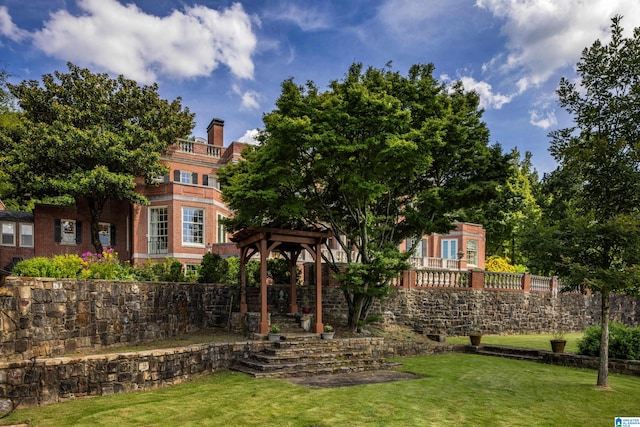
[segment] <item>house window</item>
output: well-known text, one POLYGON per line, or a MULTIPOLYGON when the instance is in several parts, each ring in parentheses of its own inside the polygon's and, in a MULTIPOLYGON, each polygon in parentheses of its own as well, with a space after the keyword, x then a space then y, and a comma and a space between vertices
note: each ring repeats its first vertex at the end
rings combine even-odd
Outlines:
POLYGON ((217 217, 217 238, 216 242, 219 243, 227 243, 227 230, 225 225, 222 221, 226 218, 223 214, 218 214, 217 217))
POLYGON ((111 224, 107 223, 99 223, 98 228, 99 226, 99 230, 98 232, 100 241, 103 247, 107 247, 112 246, 111 235, 111 224))
POLYGON ((61 220, 61 243, 76 244, 76 221, 72 220, 61 220))
POLYGON ((184 184, 191 184, 198 185, 198 174, 194 172, 174 170, 174 181, 184 184))
POLYGON ((182 212, 182 243, 186 245, 193 245, 204 246, 204 209, 183 207, 182 212))
POLYGON ((54 236, 54 240, 59 243, 66 244, 81 244, 82 228, 82 223, 79 221, 64 219, 55 219, 54 236))
POLYGON ((20 247, 34 247, 33 233, 34 235, 33 228, 33 224, 20 224, 20 247))
POLYGON ((478 265, 478 241, 476 240, 468 240, 467 243, 467 250, 466 252, 467 264, 474 265, 478 265))
POLYGON ((214 188, 219 189, 220 189, 220 186, 216 176, 212 175, 203 175, 203 185, 214 188))
POLYGON ((149 213, 150 213, 149 226, 149 253, 152 254, 168 253, 168 211, 166 207, 159 207, 157 208, 150 208, 149 213))
POLYGON ((2 233, 1 244, 5 246, 15 246, 15 224, 13 223, 4 222, 2 225, 2 233))
POLYGON ((407 251, 415 250, 412 257, 418 258, 422 258, 427 256, 427 241, 424 239, 417 240, 411 239, 407 239, 407 251))
POLYGON ((181 183, 190 184, 192 176, 190 172, 181 171, 180 176, 180 181, 181 183))
POLYGON ((442 257, 444 259, 457 259, 457 239, 445 239, 441 241, 442 257))

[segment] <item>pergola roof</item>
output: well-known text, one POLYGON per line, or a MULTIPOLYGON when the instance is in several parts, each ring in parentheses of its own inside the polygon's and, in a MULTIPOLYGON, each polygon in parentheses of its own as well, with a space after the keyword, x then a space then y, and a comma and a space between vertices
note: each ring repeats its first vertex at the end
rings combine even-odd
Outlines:
POLYGON ((276 248, 281 251, 293 251, 303 248, 303 245, 313 245, 320 239, 321 244, 333 234, 330 231, 317 229, 315 230, 297 230, 268 227, 249 227, 236 232, 231 236, 230 240, 236 243, 239 248, 241 248, 252 245, 261 240, 266 239, 268 248, 272 248, 274 243, 279 243, 276 248))

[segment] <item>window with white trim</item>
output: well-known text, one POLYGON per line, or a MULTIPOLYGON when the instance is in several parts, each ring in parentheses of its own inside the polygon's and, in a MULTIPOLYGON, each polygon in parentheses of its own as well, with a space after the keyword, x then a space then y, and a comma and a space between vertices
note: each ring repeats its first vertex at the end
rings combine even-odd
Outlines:
POLYGON ((16 228, 15 223, 9 222, 3 222, 1 228, 2 235, 0 243, 4 246, 15 246, 15 232, 16 228))
POLYGON ((61 222, 61 243, 76 244, 76 220, 67 220, 63 219, 61 222))
POLYGON ((427 251, 427 241, 424 239, 417 240, 411 239, 407 239, 406 243, 407 251, 415 250, 412 257, 417 258, 421 258, 426 257, 427 251))
POLYGON ((180 181, 181 183, 190 184, 192 181, 192 176, 191 172, 185 171, 181 171, 180 174, 180 181))
POLYGON ((148 249, 150 254, 168 253, 168 211, 167 207, 153 207, 149 209, 149 240, 148 249))
POLYGON ((458 243, 456 239, 443 239, 441 242, 441 253, 443 259, 457 259, 457 254, 458 250, 457 247, 457 243, 458 243))
POLYGON ((182 210, 182 244, 187 245, 204 246, 204 209, 199 208, 183 207, 182 210))
POLYGON ((98 232, 100 241, 103 247, 108 247, 112 245, 111 238, 111 224, 109 223, 99 223, 98 227, 99 231, 98 232))
POLYGON ((478 241, 476 240, 468 240, 467 243, 467 248, 466 252, 467 264, 474 265, 478 265, 478 241))
POLYGON ((20 247, 34 247, 34 233, 33 224, 20 224, 20 247))
POLYGON ((226 217, 225 216, 221 214, 217 214, 217 231, 216 242, 219 243, 226 243, 228 242, 227 237, 227 229, 223 221, 226 217))

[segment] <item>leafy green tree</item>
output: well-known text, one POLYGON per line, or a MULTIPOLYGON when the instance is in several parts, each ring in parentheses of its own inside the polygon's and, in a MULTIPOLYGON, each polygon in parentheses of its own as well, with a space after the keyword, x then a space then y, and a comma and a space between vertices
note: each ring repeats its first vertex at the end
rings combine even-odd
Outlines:
POLYGON ((10 146, 3 149, 6 154, 1 165, 15 184, 11 196, 29 200, 50 197, 65 197, 73 200, 86 199, 90 205, 92 242, 98 254, 102 252, 98 231, 98 225, 103 207, 108 199, 124 200, 146 205, 147 199, 135 191, 135 178, 140 177, 150 184, 154 178, 164 174, 167 170, 159 161, 167 146, 175 142, 176 138, 188 135, 194 127, 193 114, 182 107, 180 98, 170 102, 159 98, 157 85, 142 86, 121 76, 112 80, 107 74, 96 74, 68 63, 69 73, 56 72, 42 76, 42 84, 35 80, 25 81, 18 85, 7 85, 17 100, 22 111, 22 131, 11 135, 10 146))
POLYGON ((487 257, 496 256, 510 259, 511 264, 526 264, 528 260, 525 241, 530 229, 538 224, 543 215, 535 194, 538 184, 538 176, 531 162, 531 153, 527 151, 522 159, 519 150, 514 148, 511 152, 509 163, 509 175, 505 183, 499 186, 497 197, 467 209, 463 215, 465 221, 482 224, 487 234, 486 249, 487 257))
MULTIPOLYGON (((0 164, 6 155, 4 148, 10 146, 10 139, 7 133, 15 132, 19 125, 19 114, 16 110, 15 106, 15 102, 7 86, 7 80, 10 74, 5 70, 0 70, 0 164)), ((9 176, 3 168, 0 168, 0 197, 8 207, 13 208, 15 204, 3 198, 3 195, 10 192, 13 187, 9 176)))
POLYGON ((321 92, 312 81, 301 87, 291 79, 284 81, 275 109, 263 117, 265 127, 259 136, 261 145, 245 149, 243 161, 225 168, 219 175, 223 184, 223 196, 235 213, 229 224, 231 229, 265 225, 288 227, 303 227, 321 224, 330 229, 348 258, 346 270, 341 270, 333 258, 325 260, 339 277, 349 309, 349 326, 357 326, 365 322, 374 299, 390 294, 391 282, 405 268, 408 255, 397 250, 401 241, 435 232, 445 233, 452 229, 453 213, 495 195, 496 185, 506 177, 507 163, 499 146, 488 147, 489 132, 482 120, 478 94, 465 92, 460 82, 446 88, 432 77, 434 65, 413 65, 406 76, 388 69, 363 68, 361 64, 352 64, 343 80, 331 82, 327 91, 321 92))
POLYGON ((576 288, 586 287, 600 293, 602 302, 600 359, 597 386, 608 387, 609 296, 614 293, 638 293, 640 281, 640 129, 637 122, 640 115, 640 29, 635 30, 632 38, 623 38, 620 15, 612 19, 610 42, 606 46, 597 40, 589 48, 585 48, 577 65, 579 84, 562 77, 557 92, 561 106, 572 116, 575 126, 551 132, 551 152, 560 165, 558 174, 571 178, 570 184, 558 187, 573 197, 563 208, 568 215, 565 220, 559 222, 555 233, 558 238, 558 248, 562 258, 556 267, 566 285, 576 288))

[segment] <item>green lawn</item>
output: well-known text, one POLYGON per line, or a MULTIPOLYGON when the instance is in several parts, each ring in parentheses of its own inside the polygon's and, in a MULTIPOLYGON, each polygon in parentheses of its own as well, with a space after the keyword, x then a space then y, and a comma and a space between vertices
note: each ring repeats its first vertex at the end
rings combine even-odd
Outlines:
MULTIPOLYGON (((481 344, 489 344, 509 346, 529 348, 545 350, 551 350, 550 340, 554 337, 550 334, 529 334, 525 335, 483 335, 481 344)), ((578 353, 578 342, 583 336, 583 332, 574 332, 572 333, 566 333, 563 338, 567 340, 565 352, 578 353)), ((469 336, 460 336, 458 337, 447 337, 446 342, 454 344, 469 344, 469 336)))
POLYGON ((595 388, 597 372, 509 359, 465 354, 448 354, 399 359, 404 364, 403 369, 423 376, 422 379, 330 389, 313 389, 276 379, 255 379, 240 373, 224 372, 213 374, 188 383, 152 391, 86 399, 38 408, 19 410, 1 422, 8 424, 27 423, 31 426, 325 426, 612 426, 616 416, 640 416, 640 378, 611 374, 610 381, 613 391, 603 391, 595 388))

